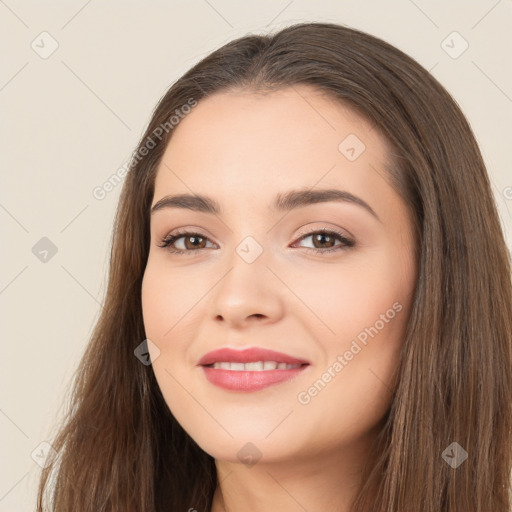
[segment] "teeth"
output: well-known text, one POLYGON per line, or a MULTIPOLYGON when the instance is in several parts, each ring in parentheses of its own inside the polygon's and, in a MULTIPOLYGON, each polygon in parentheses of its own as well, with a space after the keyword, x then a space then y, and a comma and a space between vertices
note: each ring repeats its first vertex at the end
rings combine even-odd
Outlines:
POLYGON ((255 362, 242 363, 236 362, 215 362, 212 367, 215 369, 221 369, 235 371, 260 371, 280 369, 293 369, 301 367, 301 364, 296 364, 278 363, 274 361, 259 361, 255 362))
POLYGON ((249 371, 262 371, 264 368, 264 363, 260 361, 261 362, 255 362, 245 363, 245 369, 249 371))

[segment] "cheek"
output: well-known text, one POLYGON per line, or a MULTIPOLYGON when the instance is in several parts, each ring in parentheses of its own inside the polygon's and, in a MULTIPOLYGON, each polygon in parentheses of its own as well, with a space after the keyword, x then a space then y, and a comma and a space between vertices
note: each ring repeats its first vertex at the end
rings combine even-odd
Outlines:
POLYGON ((180 282, 179 273, 175 272, 171 276, 165 265, 159 264, 149 260, 143 277, 141 295, 143 321, 146 337, 153 343, 148 343, 154 373, 161 388, 168 387, 166 370, 170 371, 169 362, 175 361, 177 356, 181 357, 185 349, 185 341, 183 337, 177 336, 186 314, 187 297, 189 290, 183 287, 184 283, 180 282), (183 340, 181 348, 179 339, 183 340))
POLYGON ((347 267, 329 282, 328 293, 315 302, 319 314, 336 334, 322 339, 326 362, 320 365, 297 397, 298 401, 310 420, 301 424, 309 436, 330 437, 343 424, 344 432, 338 441, 347 442, 373 427, 383 416, 391 403, 399 359, 410 308, 414 275, 406 275, 395 258, 382 258, 378 266, 359 265, 347 267))
POLYGON ((164 254, 150 254, 143 278, 141 290, 142 313, 146 337, 152 341, 159 349, 159 357, 154 361, 153 368, 157 377, 163 376, 167 379, 164 370, 180 373, 195 367, 196 362, 191 359, 190 350, 194 345, 194 341, 199 338, 199 331, 204 323, 204 305, 209 293, 219 278, 213 267, 205 265, 179 265, 169 262, 164 254))
POLYGON ((301 277, 300 281, 303 288, 298 293, 305 294, 307 289, 314 290, 307 295, 308 305, 329 329, 330 333, 320 338, 325 359, 318 368, 312 380, 320 379, 318 387, 321 393, 313 389, 311 394, 306 391, 305 402, 314 397, 315 406, 310 409, 325 407, 334 422, 337 413, 328 408, 329 400, 350 406, 353 412, 374 416, 384 412, 391 397, 390 391, 393 387, 393 378, 398 362, 410 311, 415 281, 415 272, 409 252, 398 253, 390 248, 383 247, 380 251, 366 253, 364 258, 355 256, 352 262, 348 259, 334 271, 305 274, 307 278, 301 277), (365 405, 379 403, 381 408, 367 410, 365 405), (325 287, 317 287, 322 280, 320 273, 324 274, 325 287))
POLYGON ((168 302, 172 295, 167 293, 167 284, 165 280, 158 277, 158 270, 151 266, 147 266, 142 283, 141 297, 143 318, 146 335, 150 340, 158 341, 171 326, 169 315, 174 310, 173 305, 168 302))
POLYGON ((190 396, 185 390, 191 377, 190 372, 195 370, 192 363, 187 360, 187 352, 191 342, 194 338, 193 325, 199 325, 198 319, 194 318, 195 310, 193 306, 205 292, 190 285, 190 275, 175 268, 171 273, 167 264, 149 259, 143 278, 141 293, 143 319, 146 337, 153 343, 149 345, 153 371, 165 401, 173 414, 183 424, 183 417, 188 428, 187 420, 190 415, 190 396))
POLYGON ((141 296, 143 319, 147 337, 156 341, 160 340, 163 345, 160 349, 165 351, 165 346, 173 336, 174 332, 182 327, 185 323, 190 325, 190 319, 194 314, 195 307, 211 286, 207 277, 203 275, 204 279, 198 278, 198 270, 194 270, 190 267, 180 267, 174 266, 165 261, 165 256, 155 255, 153 258, 150 254, 142 282, 141 296))
POLYGON ((408 252, 398 253, 390 248, 384 247, 373 252, 368 251, 363 255, 355 253, 338 265, 311 267, 306 271, 292 274, 288 277, 298 298, 302 298, 310 311, 305 311, 306 317, 315 321, 319 330, 336 350, 342 349, 344 343, 355 338, 361 333, 364 339, 364 331, 377 323, 377 329, 384 333, 382 337, 400 337, 407 319, 415 278, 408 252))

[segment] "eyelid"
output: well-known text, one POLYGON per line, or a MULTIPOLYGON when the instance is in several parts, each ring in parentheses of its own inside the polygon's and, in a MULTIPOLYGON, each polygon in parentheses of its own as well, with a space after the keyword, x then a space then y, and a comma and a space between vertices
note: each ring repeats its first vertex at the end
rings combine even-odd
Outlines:
POLYGON ((355 238, 351 234, 347 232, 343 233, 341 229, 323 225, 325 226, 314 228, 309 228, 299 232, 299 237, 297 240, 305 236, 309 236, 320 232, 333 233, 337 235, 341 238, 345 240, 350 242, 355 243, 355 238))

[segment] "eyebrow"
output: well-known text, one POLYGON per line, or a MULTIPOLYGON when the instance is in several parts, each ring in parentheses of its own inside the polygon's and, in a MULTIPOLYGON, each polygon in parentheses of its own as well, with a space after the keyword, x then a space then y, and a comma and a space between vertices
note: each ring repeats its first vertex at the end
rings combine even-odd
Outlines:
MULTIPOLYGON (((346 191, 335 189, 322 189, 318 190, 300 189, 277 194, 273 202, 270 206, 272 211, 279 212, 289 211, 295 209, 317 203, 332 202, 342 202, 355 204, 365 209, 380 222, 380 219, 371 206, 362 199, 346 191)), ((195 194, 180 194, 176 195, 167 195, 157 201, 151 209, 151 215, 160 210, 167 208, 181 208, 209 214, 218 215, 222 215, 222 209, 219 203, 212 198, 205 195, 195 194)))

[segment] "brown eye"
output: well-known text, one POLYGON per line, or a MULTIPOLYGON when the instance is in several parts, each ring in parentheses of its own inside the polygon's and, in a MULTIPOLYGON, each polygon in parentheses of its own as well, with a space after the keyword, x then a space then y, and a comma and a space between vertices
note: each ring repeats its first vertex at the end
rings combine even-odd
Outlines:
POLYGON ((189 235, 191 236, 187 236, 179 237, 185 239, 185 249, 197 249, 204 248, 205 246, 206 240, 207 239, 202 237, 194 235, 189 235), (191 239, 192 243, 188 243, 191 239))
POLYGON ((187 232, 183 232, 170 235, 164 238, 158 245, 174 253, 191 254, 199 250, 207 248, 206 245, 208 241, 208 238, 199 233, 187 232))
POLYGON ((345 249, 355 245, 354 241, 337 232, 324 229, 315 231, 301 236, 300 241, 302 241, 311 238, 313 247, 304 247, 307 249, 317 253, 331 252, 345 249), (339 241, 339 243, 335 242, 339 241))
MULTIPOLYGON (((322 229, 323 230, 314 231, 301 236, 300 241, 311 238, 314 247, 304 247, 305 249, 318 253, 322 253, 338 251, 354 246, 355 242, 338 232, 322 229)), ((200 250, 208 248, 209 239, 201 234, 192 232, 182 232, 173 234, 166 237, 160 242, 159 247, 167 248, 167 250, 173 253, 184 254, 193 254, 200 250)))
POLYGON ((323 233, 319 233, 312 235, 313 245, 317 248, 330 248, 334 246, 336 241, 335 237, 331 235, 323 233))

